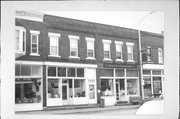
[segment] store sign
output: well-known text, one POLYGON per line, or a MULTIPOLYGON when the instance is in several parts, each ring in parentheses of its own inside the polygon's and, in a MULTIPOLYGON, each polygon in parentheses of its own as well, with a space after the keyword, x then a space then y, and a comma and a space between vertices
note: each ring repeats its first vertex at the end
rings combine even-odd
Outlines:
POLYGON ((137 68, 137 65, 135 64, 122 64, 108 63, 103 63, 103 67, 106 68, 137 68))

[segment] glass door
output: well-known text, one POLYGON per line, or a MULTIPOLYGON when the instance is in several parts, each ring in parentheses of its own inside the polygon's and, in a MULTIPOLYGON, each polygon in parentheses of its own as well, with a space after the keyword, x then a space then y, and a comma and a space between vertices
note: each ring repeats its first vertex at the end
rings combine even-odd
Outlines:
POLYGON ((69 89, 68 82, 69 84, 68 79, 62 79, 62 104, 64 105, 68 105, 69 103, 68 99, 69 100, 68 94, 69 96, 69 89))
POLYGON ((119 92, 120 90, 119 89, 120 85, 119 87, 119 82, 116 82, 116 99, 118 102, 120 98, 118 97, 120 96, 119 92))

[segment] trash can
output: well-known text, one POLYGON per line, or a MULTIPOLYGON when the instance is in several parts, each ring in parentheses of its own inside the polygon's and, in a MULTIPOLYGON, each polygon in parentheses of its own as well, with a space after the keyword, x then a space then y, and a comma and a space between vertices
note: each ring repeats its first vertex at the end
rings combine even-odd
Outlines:
POLYGON ((100 101, 100 107, 105 107, 105 100, 101 98, 100 101))

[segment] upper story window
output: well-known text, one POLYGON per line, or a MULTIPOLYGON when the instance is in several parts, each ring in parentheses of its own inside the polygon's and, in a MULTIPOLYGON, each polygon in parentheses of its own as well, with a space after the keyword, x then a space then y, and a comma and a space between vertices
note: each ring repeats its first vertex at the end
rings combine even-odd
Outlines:
POLYGON ((59 56, 59 42, 60 34, 52 33, 48 33, 50 42, 50 55, 48 56, 55 56, 55 57, 59 56))
POLYGON ((110 48, 111 41, 109 40, 103 40, 104 52, 104 60, 108 60, 111 59, 110 48))
POLYGON ((26 49, 26 29, 22 27, 18 26, 15 27, 15 32, 16 46, 15 45, 16 52, 25 53, 26 49))
POLYGON ((130 62, 134 62, 133 53, 133 51, 134 43, 127 43, 129 42, 126 43, 127 47, 127 61, 130 62))
POLYGON ((30 30, 31 36, 31 55, 39 55, 38 45, 39 41, 39 36, 40 32, 38 31, 30 30))
POLYGON ((116 61, 122 61, 123 59, 122 52, 122 48, 123 42, 119 41, 115 41, 116 49, 116 61))
POLYGON ((163 53, 161 48, 158 48, 158 57, 159 63, 163 63, 163 53))
POLYGON ((78 58, 78 44, 79 36, 74 36, 70 35, 68 36, 70 40, 70 58, 78 58))
POLYGON ((151 60, 151 47, 148 46, 147 49, 147 62, 150 62, 151 60))
POLYGON ((95 39, 93 38, 86 37, 87 45, 87 59, 95 59, 94 52, 94 43, 95 39))

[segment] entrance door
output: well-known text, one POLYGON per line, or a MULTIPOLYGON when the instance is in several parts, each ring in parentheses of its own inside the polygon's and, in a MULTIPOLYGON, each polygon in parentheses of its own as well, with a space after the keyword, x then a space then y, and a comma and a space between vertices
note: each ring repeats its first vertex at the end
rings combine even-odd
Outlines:
POLYGON ((67 105, 68 103, 68 85, 67 84, 63 84, 62 87, 62 103, 63 105, 67 105))
POLYGON ((120 88, 119 83, 119 82, 116 82, 116 100, 119 101, 120 99, 120 93, 119 86, 120 88))

